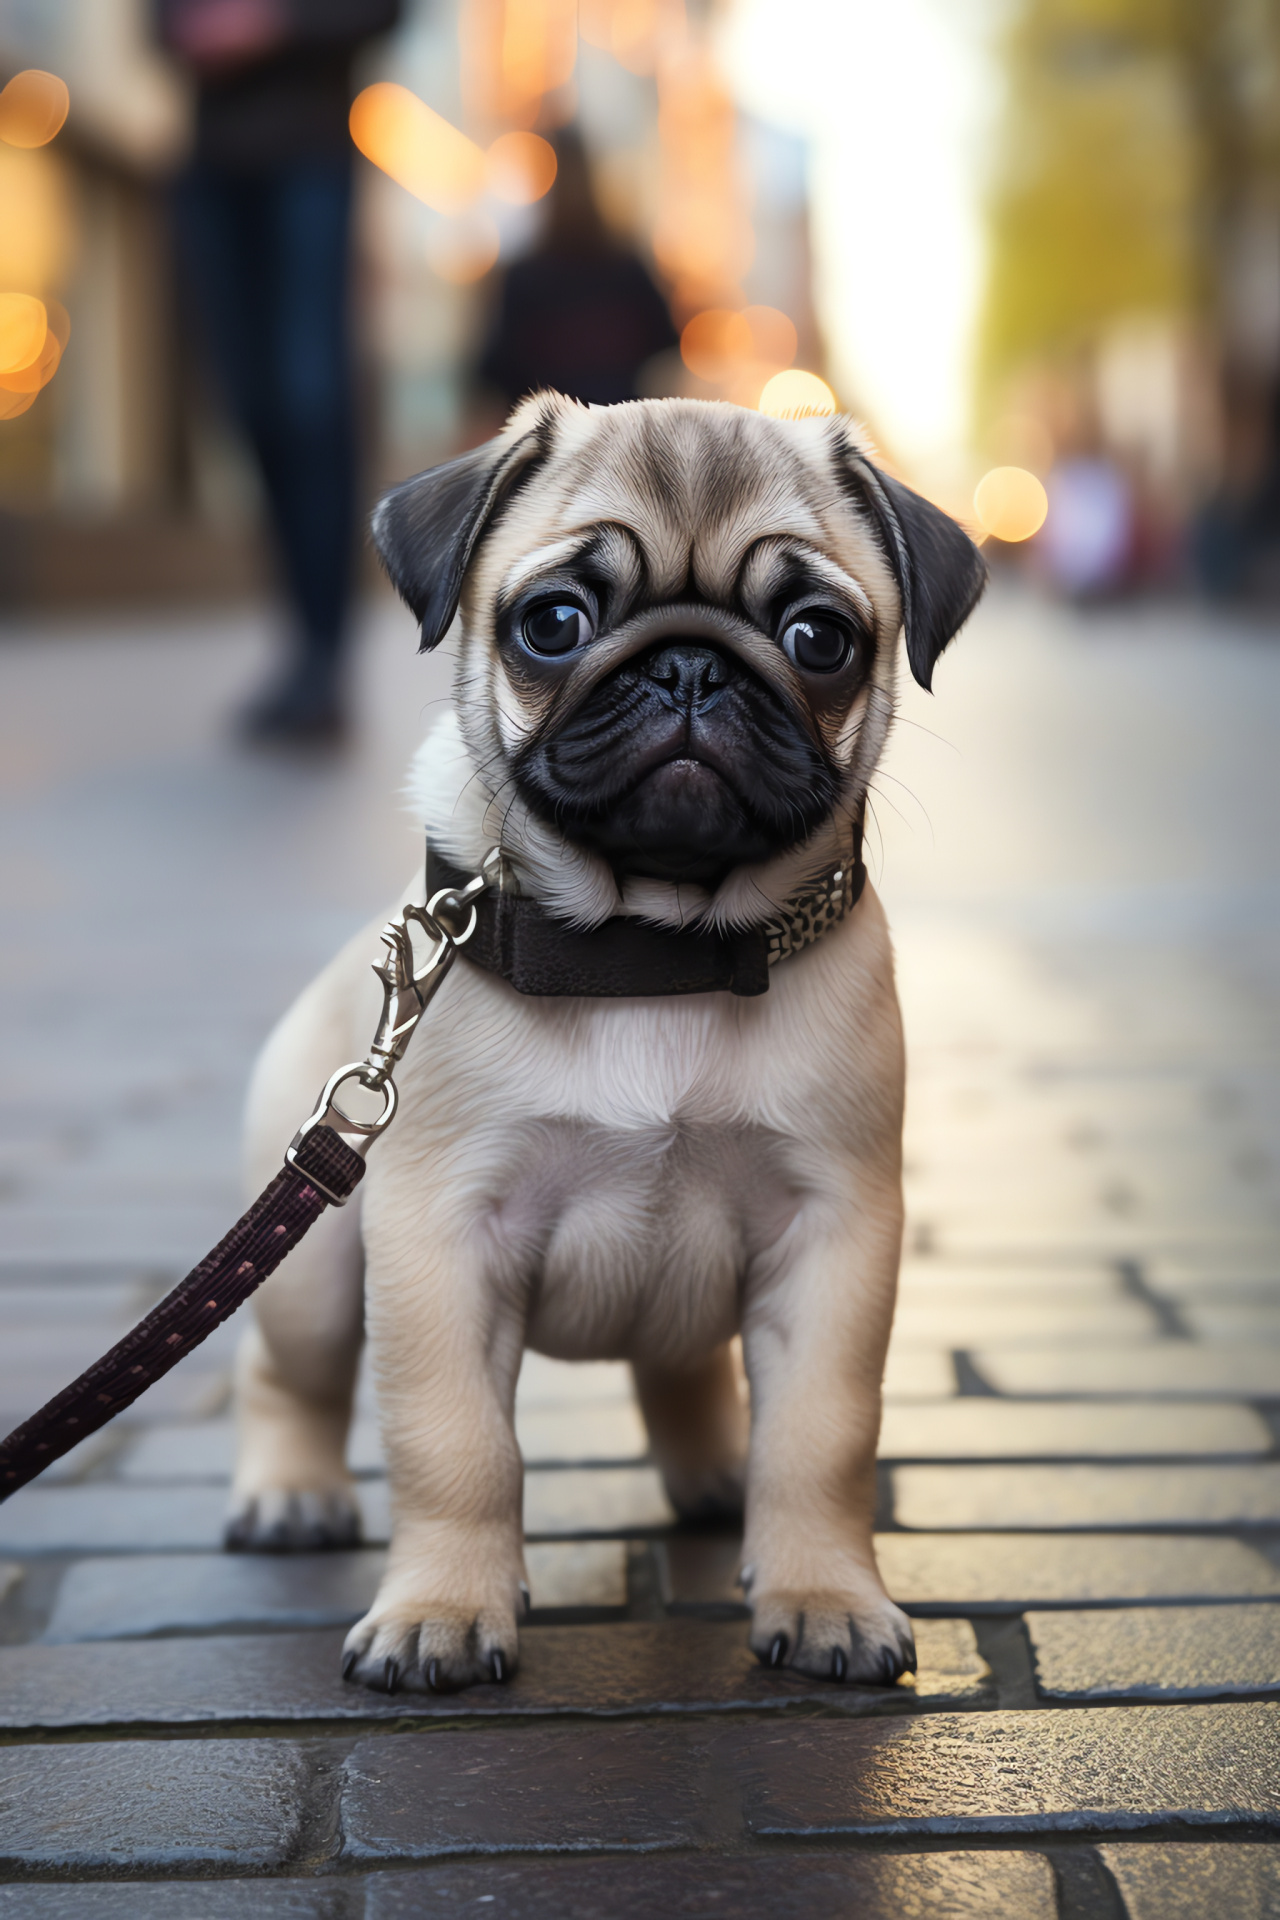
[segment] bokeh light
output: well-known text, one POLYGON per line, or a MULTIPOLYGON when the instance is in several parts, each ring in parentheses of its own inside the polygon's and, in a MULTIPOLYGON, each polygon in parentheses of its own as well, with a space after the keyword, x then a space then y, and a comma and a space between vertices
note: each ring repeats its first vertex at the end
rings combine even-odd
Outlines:
POLYGON ((512 205, 529 205, 544 197, 555 181, 557 170, 556 153, 548 141, 534 133, 516 130, 499 136, 488 149, 486 170, 489 188, 496 197, 512 205))
POLYGON ((29 69, 18 73, 0 91, 0 138, 10 145, 21 148, 39 148, 52 140, 63 126, 69 110, 70 98, 66 85, 57 75, 38 69, 29 69))
POLYGON ((985 533, 1004 542, 1015 543, 1027 540, 1040 530, 1048 514, 1049 504, 1045 487, 1033 473, 1019 467, 1005 466, 993 469, 985 475, 976 488, 973 503, 978 522, 985 533))
POLYGON ((458 21, 463 99, 468 113, 477 119, 525 129, 546 122, 543 113, 546 96, 566 87, 572 78, 577 58, 578 20, 577 0, 462 0, 458 21))
POLYGON ((766 382, 757 404, 760 412, 777 418, 788 419, 834 415, 838 410, 838 402, 830 387, 817 375, 801 369, 789 369, 776 374, 766 382))
POLYGON ((712 382, 721 382, 729 376, 735 364, 751 357, 753 350, 752 331, 745 315, 733 310, 712 308, 694 315, 682 329, 680 349, 683 362, 697 377, 712 382))
POLYGON ((20 369, 0 372, 0 388, 11 393, 36 393, 52 379, 57 370, 62 354, 62 348, 53 329, 48 328, 39 352, 32 362, 20 369))
POLYGON ((753 356, 756 360, 780 370, 791 366, 797 352, 798 340, 796 327, 786 314, 775 308, 753 304, 745 309, 743 315, 751 334, 753 356))
POLYGON ((431 234, 427 243, 427 257, 432 269, 440 278, 453 285, 464 286, 479 281, 496 263, 499 255, 500 237, 496 223, 484 213, 475 213, 441 223, 431 234))
POLYGON ((45 302, 47 325, 49 332, 53 334, 61 351, 65 352, 69 341, 71 330, 70 316, 61 302, 52 298, 46 298, 45 302))
POLYGON ((2 292, 0 296, 0 374, 11 374, 31 366, 42 352, 48 330, 47 312, 43 302, 31 295, 18 292, 2 292))
POLYGON ((460 212, 473 204, 485 187, 486 157, 480 148, 408 89, 395 83, 379 82, 363 89, 351 106, 349 123, 352 139, 362 154, 418 199, 446 215, 460 212))

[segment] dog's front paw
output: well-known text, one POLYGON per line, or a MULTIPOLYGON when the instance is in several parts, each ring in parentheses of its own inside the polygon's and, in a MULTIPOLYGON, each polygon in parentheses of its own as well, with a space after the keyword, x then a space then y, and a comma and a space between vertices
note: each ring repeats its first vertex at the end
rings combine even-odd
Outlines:
POLYGON ((778 1589, 754 1594, 750 1646, 764 1665, 775 1668, 787 1667, 814 1678, 849 1684, 890 1686, 906 1671, 915 1672, 916 1656, 912 1630, 906 1615, 882 1594, 869 1598, 841 1591, 798 1592, 778 1589))
POLYGON ((361 1515, 353 1493, 345 1489, 293 1490, 281 1488, 235 1495, 224 1527, 224 1545, 228 1550, 251 1552, 299 1552, 346 1548, 358 1545, 361 1537, 361 1515))
POLYGON ((346 1636, 342 1666, 343 1678, 382 1691, 451 1692, 479 1682, 504 1682, 517 1670, 518 1638, 513 1611, 491 1607, 429 1606, 411 1613, 400 1610, 380 1611, 377 1605, 346 1636))

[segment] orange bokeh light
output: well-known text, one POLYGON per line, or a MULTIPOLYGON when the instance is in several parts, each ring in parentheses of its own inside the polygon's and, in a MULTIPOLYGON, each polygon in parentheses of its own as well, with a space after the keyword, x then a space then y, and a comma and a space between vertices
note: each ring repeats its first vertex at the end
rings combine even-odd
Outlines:
POLYGON ((26 392, 16 393, 0 388, 0 422, 23 415, 33 404, 36 397, 36 392, 26 392))
POLYGON ((2 292, 0 296, 0 374, 10 374, 31 366, 42 352, 48 329, 48 316, 44 304, 34 296, 17 292, 2 292))
POLYGON ((21 369, 0 372, 0 388, 10 393, 37 393, 54 377, 61 359, 62 347, 53 329, 49 327, 40 351, 30 364, 21 369))
POLYGON ((697 314, 686 324, 681 335, 680 352, 685 365, 697 376, 711 382, 720 382, 729 376, 736 364, 751 357, 753 349, 752 332, 744 314, 728 309, 712 308, 697 314))
POLYGON ((58 76, 40 69, 30 69, 17 73, 0 91, 0 138, 10 145, 26 149, 42 147, 54 138, 66 120, 70 104, 68 88, 58 76))
POLYGON ((751 332, 753 356, 756 360, 778 369, 788 368, 794 360, 798 345, 798 338, 795 326, 788 316, 780 310, 766 306, 753 305, 746 308, 742 316, 751 332))
POLYGON ((974 495, 974 512, 984 532, 1002 541, 1016 543, 1030 538, 1040 530, 1048 514, 1049 504, 1045 488, 1037 477, 1025 469, 1007 466, 993 469, 979 482, 974 495))
POLYGON ((487 156, 487 177, 490 189, 496 197, 512 205, 529 205, 544 197, 554 183, 558 171, 555 150, 547 140, 531 132, 512 131, 502 135, 491 144, 487 156))
POLYGON ((834 415, 839 409, 833 390, 818 376, 802 369, 790 369, 776 374, 767 381, 757 403, 760 412, 776 418, 789 419, 834 415))
POLYGON ((450 214, 465 210, 479 197, 485 186, 486 157, 479 147, 409 90, 392 82, 379 82, 365 88, 351 105, 349 123, 352 139, 362 154, 416 197, 439 212, 450 214))

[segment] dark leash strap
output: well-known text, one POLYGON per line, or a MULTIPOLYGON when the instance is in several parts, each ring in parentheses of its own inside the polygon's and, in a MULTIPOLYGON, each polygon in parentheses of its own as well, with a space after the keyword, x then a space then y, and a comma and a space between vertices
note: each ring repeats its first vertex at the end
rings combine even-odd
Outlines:
POLYGON ((365 1160, 328 1125, 315 1128, 297 1147, 292 1163, 284 1167, 212 1252, 117 1344, 0 1443, 0 1503, 131 1404, 219 1326, 264 1282, 335 1198, 348 1199, 365 1173, 365 1160))

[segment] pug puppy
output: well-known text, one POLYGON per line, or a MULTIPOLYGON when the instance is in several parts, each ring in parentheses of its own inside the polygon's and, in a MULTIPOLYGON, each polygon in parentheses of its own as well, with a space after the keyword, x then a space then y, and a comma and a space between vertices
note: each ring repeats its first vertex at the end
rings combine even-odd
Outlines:
MULTIPOLYGON (((514 1395, 524 1347, 565 1359, 626 1359, 671 1502, 683 1516, 746 1508, 742 1579, 760 1659, 835 1682, 887 1684, 915 1664, 911 1628, 880 1582, 872 1542, 877 1431, 900 1252, 903 1050, 889 933, 874 890, 852 886, 864 798, 891 724, 899 633, 921 684, 980 596, 984 563, 955 522, 873 466, 851 423, 835 417, 780 421, 720 403, 658 400, 589 408, 546 393, 521 404, 495 440, 392 491, 374 515, 374 539, 429 648, 457 634, 456 702, 419 751, 412 788, 434 848, 466 874, 500 846, 505 884, 539 905, 555 939, 622 922, 621 941, 675 928, 773 940, 766 992, 526 993, 462 955, 398 1073, 400 1112, 350 1207, 329 1212, 262 1290, 238 1361, 238 1459, 228 1543, 253 1550, 347 1543, 359 1530, 344 1450, 363 1321, 376 1375, 395 1523, 387 1570, 373 1607, 348 1637, 343 1672, 376 1688, 455 1688, 513 1673, 525 1585, 514 1395), (739 1334, 750 1394, 747 1417, 730 1346, 739 1334)), ((329 1071, 363 1052, 379 1006, 365 932, 304 992, 266 1045, 249 1100, 249 1170, 262 1184, 329 1071)))

